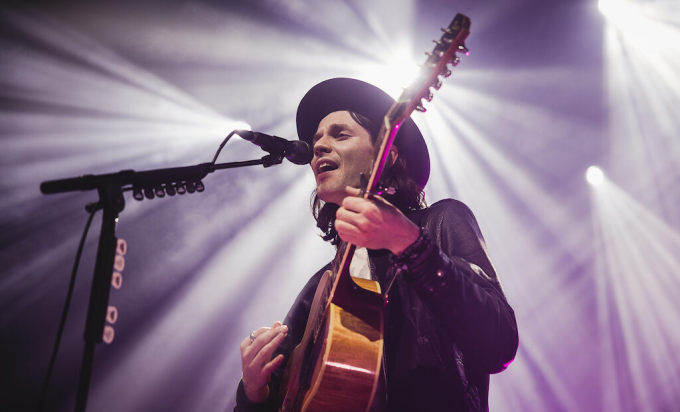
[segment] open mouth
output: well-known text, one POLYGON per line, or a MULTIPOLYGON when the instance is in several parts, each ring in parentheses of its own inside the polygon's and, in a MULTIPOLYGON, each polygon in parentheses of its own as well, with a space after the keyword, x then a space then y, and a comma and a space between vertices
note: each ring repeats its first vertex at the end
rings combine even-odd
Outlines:
POLYGON ((318 169, 318 175, 334 170, 335 170, 339 167, 338 166, 332 163, 328 162, 324 162, 324 163, 319 166, 318 165, 317 171, 318 169))

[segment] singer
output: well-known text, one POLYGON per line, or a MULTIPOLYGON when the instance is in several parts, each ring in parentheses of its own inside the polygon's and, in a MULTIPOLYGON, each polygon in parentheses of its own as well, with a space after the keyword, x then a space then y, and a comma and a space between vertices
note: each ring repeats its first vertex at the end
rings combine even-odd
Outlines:
MULTIPOLYGON (((391 149, 382 182, 396 189, 394 195, 374 195, 366 199, 359 197, 360 173, 367 173, 374 154, 374 144, 382 119, 394 100, 376 87, 357 80, 338 78, 318 83, 304 96, 297 110, 297 127, 299 139, 313 146, 311 165, 316 181, 312 212, 324 239, 336 246, 341 240, 357 246, 350 270, 351 276, 378 281, 384 291, 389 274, 397 274, 384 310, 384 347, 379 378, 370 411, 487 411, 490 374, 501 372, 512 362, 518 347, 518 333, 514 312, 507 301, 473 212, 460 201, 448 199, 426 206, 423 191, 429 177, 429 153, 421 132, 410 118, 403 123, 391 149)), ((242 378, 237 390, 236 411, 278 411, 281 400, 278 395, 283 373, 292 350, 302 339, 316 287, 329 264, 314 275, 301 292, 283 322, 256 329, 241 342, 242 378)))

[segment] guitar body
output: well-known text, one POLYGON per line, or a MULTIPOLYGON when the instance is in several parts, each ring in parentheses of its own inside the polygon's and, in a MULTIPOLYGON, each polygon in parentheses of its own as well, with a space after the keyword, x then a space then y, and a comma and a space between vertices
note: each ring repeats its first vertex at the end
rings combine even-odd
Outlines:
MULTIPOLYGON (((329 411, 357 411, 368 410, 374 397, 380 370, 383 347, 383 314, 382 307, 370 308, 343 308, 331 302, 325 313, 325 324, 318 339, 323 339, 323 344, 318 346, 318 355, 314 361, 314 368, 310 388, 304 396, 301 412, 329 411)), ((360 279, 353 279, 361 286, 375 288, 374 292, 379 293, 378 282, 360 279)))
MULTIPOLYGON (((339 306, 331 301, 327 304, 316 341, 318 344, 310 346, 313 336, 304 336, 302 341, 291 356, 282 388, 289 387, 280 411, 311 412, 326 412, 367 411, 372 403, 379 377, 383 348, 383 313, 382 300, 377 300, 374 306, 364 305, 354 307, 347 305, 339 306), (308 370, 300 370, 303 363, 308 370)), ((311 310, 320 304, 331 273, 327 271, 320 283, 312 305, 311 310)), ((359 287, 380 295, 380 287, 378 283, 370 280, 351 278, 359 287)))

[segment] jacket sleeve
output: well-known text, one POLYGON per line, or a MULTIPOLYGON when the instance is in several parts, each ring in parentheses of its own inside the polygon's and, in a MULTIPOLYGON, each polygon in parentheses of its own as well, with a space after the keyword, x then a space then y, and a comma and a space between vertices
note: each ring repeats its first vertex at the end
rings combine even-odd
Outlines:
POLYGON ((457 344, 466 355, 475 359, 475 363, 486 373, 497 373, 503 371, 513 360, 517 350, 519 340, 514 312, 508 303, 487 252, 483 237, 473 214, 463 203, 451 199, 432 205, 421 221, 421 235, 414 244, 393 260, 393 264, 402 271, 404 278, 417 293, 446 329, 451 330, 457 344))

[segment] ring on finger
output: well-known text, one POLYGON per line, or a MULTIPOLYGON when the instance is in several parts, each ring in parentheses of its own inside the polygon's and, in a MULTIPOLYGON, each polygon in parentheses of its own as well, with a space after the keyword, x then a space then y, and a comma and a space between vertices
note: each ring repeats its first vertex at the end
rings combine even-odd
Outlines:
POLYGON ((251 344, 254 341, 256 337, 255 338, 254 332, 251 332, 249 336, 251 344))

